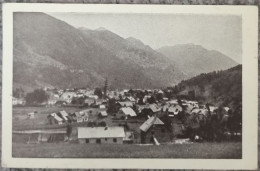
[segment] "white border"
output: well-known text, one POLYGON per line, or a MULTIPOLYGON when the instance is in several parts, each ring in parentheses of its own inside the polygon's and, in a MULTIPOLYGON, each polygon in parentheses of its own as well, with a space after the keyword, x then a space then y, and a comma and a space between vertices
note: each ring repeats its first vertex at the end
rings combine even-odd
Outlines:
POLYGON ((2 109, 2 167, 35 168, 107 168, 152 169, 220 169, 257 169, 257 145, 258 115, 257 111, 258 93, 258 72, 257 68, 258 60, 258 8, 255 6, 203 6, 188 6, 152 5, 123 5, 79 4, 47 4, 37 3, 31 4, 19 3, 3 3, 3 62, 2 109), (238 15, 242 16, 242 29, 243 33, 242 38, 243 45, 242 64, 243 72, 242 76, 243 82, 243 126, 242 149, 242 159, 78 159, 64 158, 60 159, 46 158, 12 158, 12 81, 13 75, 12 71, 13 65, 13 12, 20 12, 77 12, 100 13, 143 13, 166 14, 199 14, 230 15, 238 15))

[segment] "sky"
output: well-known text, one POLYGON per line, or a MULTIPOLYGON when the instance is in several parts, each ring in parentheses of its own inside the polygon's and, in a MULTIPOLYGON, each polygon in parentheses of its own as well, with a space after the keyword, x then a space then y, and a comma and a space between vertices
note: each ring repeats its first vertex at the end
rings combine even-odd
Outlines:
POLYGON ((176 14, 109 14, 77 13, 50 13, 48 14, 67 23, 77 28, 82 27, 90 29, 96 29, 103 27, 115 33, 124 38, 133 37, 138 39, 155 49, 165 46, 173 46, 179 44, 189 44, 191 43, 202 46, 209 50, 216 50, 228 56, 240 64, 242 60, 242 20, 241 16, 223 15, 198 15, 176 14))

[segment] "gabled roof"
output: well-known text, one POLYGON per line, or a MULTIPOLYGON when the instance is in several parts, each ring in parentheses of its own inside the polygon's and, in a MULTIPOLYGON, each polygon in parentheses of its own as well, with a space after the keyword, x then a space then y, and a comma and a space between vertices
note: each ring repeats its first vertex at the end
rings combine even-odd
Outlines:
POLYGON ((64 111, 60 111, 60 114, 65 117, 69 115, 68 114, 67 112, 63 110, 64 111))
POLYGON ((59 117, 56 113, 52 113, 51 116, 56 120, 60 122, 64 120, 63 119, 59 117))
POLYGON ((78 138, 112 138, 125 137, 125 135, 124 128, 122 127, 78 127, 78 138))
POLYGON ((125 101, 127 102, 117 102, 123 107, 132 107, 133 106, 133 102, 129 101, 125 101))
POLYGON ((148 129, 149 131, 149 128, 153 125, 163 125, 164 123, 157 117, 151 116, 153 117, 151 117, 143 123, 140 127, 141 130, 145 132, 147 132, 148 129))
POLYGON ((182 111, 182 107, 178 105, 174 106, 169 107, 168 112, 172 113, 176 115, 180 112, 182 111))
POLYGON ((158 112, 162 109, 156 105, 153 104, 148 107, 152 110, 152 112, 156 113, 154 112, 158 112))
POLYGON ((137 116, 135 112, 132 108, 128 107, 124 107, 122 109, 121 107, 121 111, 126 115, 135 116, 137 116))
POLYGON ((217 108, 218 107, 210 106, 209 105, 210 112, 214 112, 217 108))
POLYGON ((107 112, 106 111, 102 111, 100 112, 101 116, 108 116, 107 112))

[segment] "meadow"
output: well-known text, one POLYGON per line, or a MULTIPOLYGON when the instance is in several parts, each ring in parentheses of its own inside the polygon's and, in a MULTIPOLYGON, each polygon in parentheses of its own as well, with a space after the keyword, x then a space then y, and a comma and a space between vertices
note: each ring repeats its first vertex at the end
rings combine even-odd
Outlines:
MULTIPOLYGON (((40 143, 38 144, 27 144, 28 136, 17 136, 17 134, 13 134, 13 145, 12 149, 13 157, 17 157, 56 158, 205 158, 216 159, 220 158, 225 159, 239 159, 242 155, 242 142, 232 142, 210 143, 206 142, 202 143, 182 144, 163 144, 159 146, 134 144, 81 144, 77 143, 77 132, 76 130, 77 126, 82 126, 88 122, 83 123, 75 123, 73 127, 72 136, 73 142, 40 143)), ((13 108, 13 129, 16 130, 37 129, 52 128, 65 128, 65 125, 50 125, 46 124, 48 114, 64 110, 71 113, 76 111, 85 110, 80 108, 70 107, 66 108, 52 107, 19 107, 17 108, 13 108), (27 119, 27 113, 35 111, 38 111, 34 119, 27 119)), ((104 119, 98 119, 97 115, 98 109, 92 109, 93 113, 89 119, 99 122, 103 120, 109 125, 118 125, 119 123, 112 120, 111 116, 104 119)), ((131 129, 138 129, 142 123, 132 123, 130 124, 131 129)))
POLYGON ((222 159, 240 159, 242 156, 242 144, 237 142, 209 143, 203 143, 181 144, 170 144, 157 146, 151 145, 140 145, 136 144, 132 145, 128 144, 87 144, 69 143, 64 142, 60 143, 31 144, 13 143, 13 157, 22 157, 53 158, 181 158, 222 159))

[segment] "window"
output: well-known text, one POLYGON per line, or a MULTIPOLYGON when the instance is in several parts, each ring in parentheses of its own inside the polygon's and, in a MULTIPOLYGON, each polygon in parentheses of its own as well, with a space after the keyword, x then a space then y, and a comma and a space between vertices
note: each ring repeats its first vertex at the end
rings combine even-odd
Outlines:
POLYGON ((96 139, 96 143, 99 144, 101 144, 101 139, 96 139))
POLYGON ((85 139, 85 143, 89 143, 89 139, 85 139))
POLYGON ((116 143, 117 141, 117 139, 115 138, 113 138, 113 142, 116 143))
POLYGON ((105 138, 105 141, 107 141, 107 138, 105 138))

